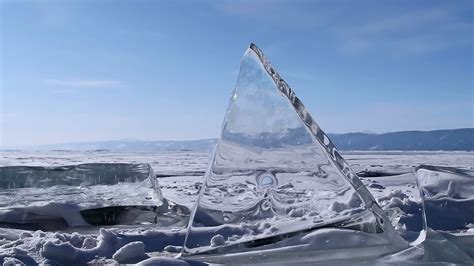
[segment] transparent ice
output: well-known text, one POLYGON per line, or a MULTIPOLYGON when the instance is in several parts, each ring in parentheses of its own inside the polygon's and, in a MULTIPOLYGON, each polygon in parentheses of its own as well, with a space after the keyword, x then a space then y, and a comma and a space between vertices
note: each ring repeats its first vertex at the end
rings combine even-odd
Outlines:
POLYGON ((416 174, 418 186, 422 200, 423 210, 423 221, 425 230, 429 228, 436 230, 453 231, 465 230, 474 225, 474 171, 448 167, 422 165, 416 168, 416 174))
POLYGON ((423 261, 427 263, 444 261, 446 263, 453 263, 457 265, 474 265, 474 242, 470 231, 474 225, 474 171, 449 167, 422 165, 416 168, 416 172, 417 182, 422 201, 423 213, 423 224, 424 228, 416 241, 411 244, 416 245, 423 246, 424 252, 423 261))
MULTIPOLYGON (((279 75, 257 46, 252 44, 243 57, 236 87, 232 93, 219 140, 209 165, 201 191, 189 224, 188 232, 182 255, 208 258, 226 254, 264 249, 269 245, 290 240, 323 228, 337 228, 376 235, 382 239, 379 243, 388 253, 392 244, 399 241, 390 222, 367 189, 349 167, 328 137, 319 127, 289 86, 279 75), (205 235, 205 231, 218 231, 219 235, 205 235)), ((362 242, 355 246, 365 246, 362 242)))
POLYGON ((147 164, 107 163, 92 163, 86 164, 52 167, 30 166, 10 166, 0 167, 0 226, 32 230, 58 230, 73 226, 128 224, 153 223, 156 219, 156 208, 163 205, 162 195, 152 168, 147 164))

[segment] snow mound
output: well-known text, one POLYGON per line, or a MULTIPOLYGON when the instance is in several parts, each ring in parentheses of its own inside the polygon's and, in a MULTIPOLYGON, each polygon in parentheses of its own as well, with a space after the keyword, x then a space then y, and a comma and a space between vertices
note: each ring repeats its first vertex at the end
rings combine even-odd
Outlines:
POLYGON ((113 254, 112 258, 116 261, 120 263, 137 263, 149 257, 145 254, 145 246, 143 242, 137 241, 136 242, 132 242, 122 247, 113 254))

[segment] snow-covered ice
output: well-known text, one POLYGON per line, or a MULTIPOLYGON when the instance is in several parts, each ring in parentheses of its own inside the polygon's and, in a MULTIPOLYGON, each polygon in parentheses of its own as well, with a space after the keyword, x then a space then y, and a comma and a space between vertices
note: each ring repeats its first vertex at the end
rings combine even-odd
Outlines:
MULTIPOLYGON (((13 263, 18 260, 30 265, 48 262, 54 262, 68 265, 73 257, 76 262, 114 263, 113 256, 121 247, 134 242, 142 242, 147 256, 152 257, 146 261, 163 265, 169 262, 189 264, 180 260, 168 259, 178 255, 183 244, 186 232, 185 225, 173 228, 158 228, 149 225, 138 228, 112 228, 93 230, 89 233, 75 233, 73 228, 66 232, 30 231, 0 228, 0 260, 4 263, 13 263)), ((360 173, 362 181, 368 188, 388 215, 397 230, 406 240, 413 241, 417 239, 422 228, 421 202, 413 167, 423 164, 462 167, 474 170, 474 152, 348 152, 343 155, 352 167, 360 173), (379 186, 369 186, 375 183, 379 186)), ((85 163, 92 161, 134 163, 150 163, 158 176, 167 176, 158 178, 162 189, 163 197, 191 209, 202 181, 202 175, 207 166, 208 155, 200 152, 171 152, 156 154, 147 154, 95 152, 0 152, 0 165, 65 165, 85 163)), ((414 265, 430 265, 430 262, 423 262, 424 246, 416 246, 386 257, 378 259, 380 263, 397 265, 405 262, 414 265)), ((260 228, 224 227, 214 232, 206 232, 211 237, 244 230, 279 230, 270 224, 262 224, 260 228)), ((471 229, 454 236, 472 250, 474 246, 474 225, 471 229)), ((315 214, 308 212, 308 217, 315 214)), ((316 243, 308 239, 308 243, 316 243)), ((366 265, 374 265, 372 261, 366 265)))

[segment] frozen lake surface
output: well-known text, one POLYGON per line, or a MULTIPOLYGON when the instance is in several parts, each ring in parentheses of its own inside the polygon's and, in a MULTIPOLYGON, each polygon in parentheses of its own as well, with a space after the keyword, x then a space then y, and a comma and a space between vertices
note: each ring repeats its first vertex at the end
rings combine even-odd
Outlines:
MULTIPOLYGON (((54 232, 37 230, 33 231, 0 228, 0 263, 21 261, 31 265, 47 262, 63 264, 95 262, 100 263, 136 263, 152 257, 170 258, 179 254, 186 233, 185 222, 171 227, 159 227, 149 223, 138 227, 105 227, 99 230, 82 231, 66 230, 54 232)), ((474 153, 470 152, 344 152, 343 156, 355 171, 359 173, 363 182, 370 190, 404 239, 411 242, 417 239, 422 228, 421 207, 420 198, 414 174, 414 168, 421 164, 445 166, 474 169, 474 153)), ((84 152, 61 151, 43 152, 4 151, 0 153, 0 166, 58 166, 91 163, 147 163, 151 165, 156 175, 165 199, 191 209, 196 200, 203 176, 208 164, 208 153, 200 152, 124 153, 102 152, 98 151, 84 152)), ((422 264, 423 250, 414 246, 402 252, 386 258, 381 258, 378 262, 385 264, 406 262, 418 264, 422 264)), ((127 195, 134 195, 134 188, 125 187, 118 189, 108 189, 103 197, 118 198, 125 202, 127 195)), ((463 238, 464 244, 474 249, 474 241, 470 235, 474 233, 472 228, 459 233, 463 238)), ((63 211, 64 206, 51 204, 51 208, 58 212, 63 211)), ((246 228, 222 228, 218 230, 242 231, 246 228)), ((11 194, 10 202, 23 200, 11 194)), ((148 259, 154 262, 171 262, 164 259, 148 259)), ((45 202, 47 195, 40 195, 45 202)))

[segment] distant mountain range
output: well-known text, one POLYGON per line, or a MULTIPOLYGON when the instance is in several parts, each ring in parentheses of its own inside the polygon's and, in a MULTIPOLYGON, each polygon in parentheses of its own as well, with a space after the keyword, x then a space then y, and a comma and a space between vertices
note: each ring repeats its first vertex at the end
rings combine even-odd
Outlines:
POLYGON ((132 140, 124 140, 99 141, 87 142, 76 142, 57 144, 22 147, 15 147, 15 149, 24 150, 63 150, 94 151, 132 152, 151 152, 174 151, 211 151, 215 145, 217 140, 215 139, 190 140, 182 141, 154 141, 132 140))
POLYGON ((335 134, 330 134, 330 138, 339 149, 344 150, 372 150, 381 151, 398 150, 405 151, 416 150, 420 151, 424 150, 429 151, 443 150, 450 151, 474 151, 474 128, 464 128, 462 129, 441 130, 427 131, 407 131, 379 134, 357 133, 335 134))
MULTIPOLYGON (((377 151, 388 151, 392 150, 403 151, 436 151, 440 150, 453 151, 474 151, 474 128, 465 128, 461 129, 457 129, 426 131, 404 131, 380 134, 364 133, 328 134, 334 143, 340 150, 377 151)), ((15 149, 28 150, 102 150, 117 152, 151 152, 174 151, 200 151, 207 152, 212 151, 218 139, 204 139, 202 140, 176 141, 152 141, 130 140, 99 141, 93 142, 79 142, 58 144, 21 147, 0 147, 0 149, 7 150, 15 149)), ((290 131, 285 138, 298 139, 299 133, 290 131)), ((230 136, 233 140, 239 136, 230 136)), ((265 143, 264 147, 272 144, 270 143, 265 143)), ((281 137, 277 141, 282 141, 281 137)), ((307 141, 303 139, 303 143, 307 141)))

